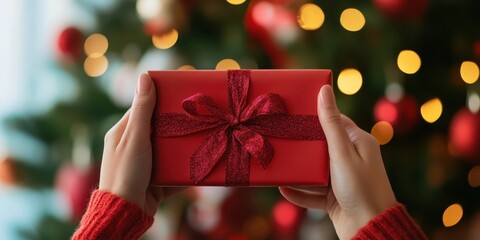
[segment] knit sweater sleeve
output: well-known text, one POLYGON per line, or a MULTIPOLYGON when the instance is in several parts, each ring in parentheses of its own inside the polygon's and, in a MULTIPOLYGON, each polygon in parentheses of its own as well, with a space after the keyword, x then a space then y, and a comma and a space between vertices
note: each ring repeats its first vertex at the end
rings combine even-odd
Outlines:
POLYGON ((407 239, 424 240, 428 239, 424 233, 410 216, 405 208, 402 204, 397 203, 397 204, 388 209, 373 219, 365 226, 359 230, 353 238, 355 240, 387 240, 385 239, 398 240, 407 239))
POLYGON ((93 192, 86 212, 82 218, 78 228, 72 237, 73 240, 88 239, 137 239, 153 224, 153 217, 148 215, 137 205, 106 191, 101 190, 97 190, 93 192))

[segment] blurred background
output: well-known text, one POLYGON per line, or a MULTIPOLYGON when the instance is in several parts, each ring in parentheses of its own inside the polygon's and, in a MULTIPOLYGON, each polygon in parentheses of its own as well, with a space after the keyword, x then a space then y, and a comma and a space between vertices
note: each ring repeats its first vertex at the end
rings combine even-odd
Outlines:
MULTIPOLYGON (((480 85, 479 81, 480 45, 480 0, 342 0, 334 1, 278 0, 136 0, 116 1, 75 0, 53 1, 2 0, 0 7, 0 239, 69 239, 86 207, 90 191, 97 185, 104 135, 130 105, 138 75, 148 70, 175 69, 298 68, 324 68, 333 70, 335 91, 342 112, 354 119, 361 128, 372 133, 381 145, 385 163, 398 201, 402 202, 429 236, 435 239, 480 239, 480 85)), ((190 190, 163 203, 144 239, 337 239, 325 212, 298 208, 286 202, 275 188, 236 189, 199 187, 190 190)))

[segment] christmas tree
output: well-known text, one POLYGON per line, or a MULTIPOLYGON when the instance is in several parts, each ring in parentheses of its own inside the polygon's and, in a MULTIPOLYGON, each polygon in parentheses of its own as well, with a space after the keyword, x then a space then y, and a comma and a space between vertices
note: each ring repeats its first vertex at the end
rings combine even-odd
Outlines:
MULTIPOLYGON (((138 75, 148 70, 265 68, 316 68, 333 70, 337 101, 342 112, 353 119, 361 128, 372 133, 382 146, 382 153, 389 177, 398 201, 404 204, 428 235, 437 239, 473 239, 479 235, 472 230, 479 227, 480 177, 480 92, 478 63, 480 56, 480 2, 472 0, 452 1, 405 0, 337 1, 270 0, 259 1, 222 0, 139 0, 117 2, 106 8, 88 8, 96 17, 96 28, 88 31, 74 26, 66 26, 58 35, 58 66, 67 71, 75 79, 79 94, 73 101, 59 103, 54 109, 42 115, 25 119, 13 118, 11 124, 50 146, 51 164, 39 170, 28 166, 21 166, 22 172, 32 177, 25 184, 57 188, 71 198, 73 218, 69 224, 58 220, 47 221, 45 235, 54 238, 51 234, 60 226, 74 226, 83 211, 89 191, 94 184, 103 148, 103 135, 120 117, 130 105, 138 75)), ((163 204, 158 214, 155 226, 147 233, 146 238, 185 239, 336 239, 328 218, 320 211, 300 209, 284 201, 276 188, 244 189, 219 189, 197 188, 163 204)))

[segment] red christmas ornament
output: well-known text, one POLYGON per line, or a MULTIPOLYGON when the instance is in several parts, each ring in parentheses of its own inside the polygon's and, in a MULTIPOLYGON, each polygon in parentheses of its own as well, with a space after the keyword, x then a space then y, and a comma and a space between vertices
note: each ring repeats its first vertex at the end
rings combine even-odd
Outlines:
POLYGON ((82 48, 84 40, 83 38, 83 34, 78 28, 72 27, 68 27, 61 31, 57 40, 57 46, 59 54, 63 57, 70 57, 76 59, 80 57, 82 53, 82 48))
POLYGON ((403 95, 399 101, 395 102, 391 101, 385 97, 380 98, 377 102, 374 107, 374 119, 377 121, 386 121, 390 123, 393 127, 396 133, 401 134, 405 134, 412 130, 416 123, 419 117, 418 110, 418 105, 416 101, 412 96, 408 95, 403 95))
POLYGON ((417 19, 421 18, 426 10, 428 4, 427 0, 373 0, 374 5, 384 14, 388 17, 395 20, 410 20, 417 19))
POLYGON ((279 31, 285 31, 291 24, 296 25, 296 17, 294 13, 285 8, 288 1, 286 0, 270 0, 268 1, 251 1, 247 10, 245 18, 245 27, 251 38, 259 43, 265 50, 273 64, 277 68, 284 68, 288 61, 288 53, 286 52, 275 38, 279 31))
POLYGON ((473 48, 475 54, 477 58, 480 58, 480 40, 479 40, 475 42, 473 48))
POLYGON ((276 231, 274 231, 275 239, 298 239, 300 224, 305 212, 304 209, 302 209, 285 200, 281 199, 273 206, 272 213, 272 218, 276 231))
POLYGON ((147 21, 144 26, 144 30, 147 34, 151 36, 155 35, 164 34, 172 30, 172 28, 171 24, 155 19, 154 19, 147 21))
POLYGON ((88 204, 90 197, 91 192, 98 186, 99 178, 99 167, 91 167, 85 170, 80 169, 72 165, 68 164, 63 166, 62 166, 58 173, 56 180, 56 184, 57 188, 60 192, 68 201, 70 205, 71 211, 71 215, 74 220, 79 221, 84 213, 88 204))
POLYGON ((466 159, 478 164, 480 163, 480 112, 473 113, 466 108, 463 108, 456 113, 453 117, 450 126, 450 143, 455 155, 466 159))

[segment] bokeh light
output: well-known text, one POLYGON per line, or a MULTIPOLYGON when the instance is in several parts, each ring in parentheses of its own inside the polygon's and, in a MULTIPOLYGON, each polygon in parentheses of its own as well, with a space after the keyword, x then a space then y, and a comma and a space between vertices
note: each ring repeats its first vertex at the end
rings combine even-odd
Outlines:
POLYGON ((475 188, 480 186, 480 165, 478 166, 476 166, 471 169, 468 174, 468 181, 470 186, 475 188))
POLYGON ((405 73, 408 74, 413 74, 417 72, 420 69, 421 65, 421 60, 418 54, 415 52, 411 50, 404 50, 399 53, 397 60, 397 64, 400 70, 405 73))
POLYGON ((195 70, 195 67, 191 65, 184 65, 180 67, 176 70, 195 70))
POLYGON ((325 17, 324 13, 320 7, 316 5, 311 3, 307 3, 307 4, 302 5, 299 10, 298 18, 297 20, 299 25, 302 29, 309 30, 315 30, 319 28, 323 25, 325 18, 325 17))
POLYGON ((360 89, 362 85, 363 81, 361 73, 357 70, 352 68, 350 68, 342 70, 338 77, 337 82, 338 87, 341 92, 348 95, 352 95, 358 92, 360 89))
POLYGON ((107 58, 103 55, 102 55, 98 57, 87 57, 84 62, 84 70, 87 75, 91 77, 97 77, 102 75, 107 70, 108 66, 108 62, 107 58))
POLYGON ((442 219, 443 221, 443 225, 446 227, 451 227, 457 224, 461 219, 463 215, 463 210, 461 205, 456 203, 451 205, 444 211, 442 219))
POLYGON ((94 58, 99 57, 104 54, 107 51, 108 47, 108 42, 107 38, 103 35, 99 33, 97 33, 90 35, 85 41, 84 46, 84 50, 87 56, 94 58))
POLYGON ((389 101, 385 100, 381 100, 375 105, 374 112, 375 117, 377 120, 381 120, 386 121, 392 124, 395 124, 399 119, 399 111, 395 104, 389 101))
POLYGON ((251 218, 245 223, 243 230, 249 237, 249 239, 267 239, 271 229, 269 221, 263 217, 259 216, 255 216, 251 218))
POLYGON ((340 22, 341 24, 346 30, 354 32, 361 30, 364 26, 366 21, 364 16, 360 10, 353 8, 348 8, 343 11, 340 17, 340 22))
POLYGON ((136 7, 137 12, 142 20, 148 20, 158 16, 158 14, 165 4, 161 2, 163 1, 157 0, 137 0, 136 7))
POLYGON ((430 123, 437 121, 440 117, 442 113, 443 109, 442 103, 439 98, 435 98, 426 102, 422 105, 420 110, 421 112, 422 118, 426 121, 430 123))
POLYGON ((400 83, 394 82, 389 84, 388 84, 385 91, 385 95, 388 100, 392 102, 397 102, 401 100, 404 94, 404 92, 403 88, 400 83))
POLYGON ((477 113, 480 109, 480 97, 478 93, 474 92, 473 92, 469 94, 467 100, 467 106, 469 110, 473 113, 477 113))
POLYGON ((247 0, 227 0, 227 2, 233 5, 239 5, 245 2, 247 0))
POLYGON ((253 5, 252 13, 252 17, 254 21, 255 22, 261 26, 267 28, 271 28, 275 20, 275 14, 276 10, 274 5, 272 3, 265 1, 259 1, 259 2, 253 5))
POLYGON ((392 126, 389 122, 385 121, 379 121, 373 126, 371 130, 371 134, 377 139, 377 141, 380 145, 384 145, 388 143, 392 139, 394 134, 394 130, 392 126))
POLYGON ((153 35, 152 37, 152 41, 155 47, 161 49, 167 49, 172 47, 177 42, 178 38, 178 32, 176 29, 172 29, 172 30, 164 34, 153 35))
POLYGON ((480 74, 480 71, 478 66, 475 62, 469 61, 464 61, 461 65, 460 70, 460 74, 464 82, 471 84, 475 83, 478 79, 480 74))
POLYGON ((236 69, 240 69, 240 65, 235 60, 231 59, 224 59, 220 61, 217 64, 215 69, 218 70, 223 70, 236 69))
POLYGON ((273 219, 276 224, 280 227, 285 229, 289 229, 293 227, 297 221, 298 217, 299 219, 299 214, 295 206, 290 203, 286 201, 279 201, 273 208, 273 219))

